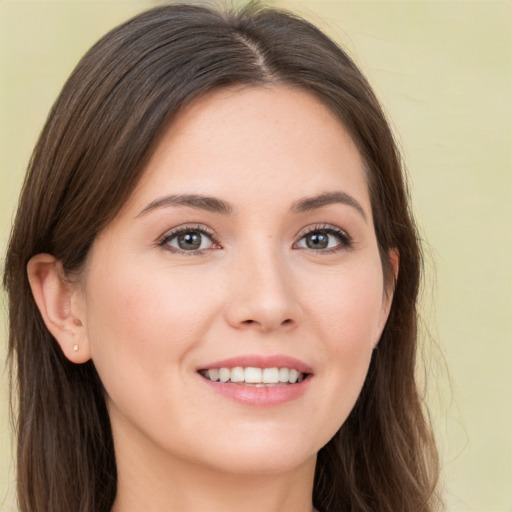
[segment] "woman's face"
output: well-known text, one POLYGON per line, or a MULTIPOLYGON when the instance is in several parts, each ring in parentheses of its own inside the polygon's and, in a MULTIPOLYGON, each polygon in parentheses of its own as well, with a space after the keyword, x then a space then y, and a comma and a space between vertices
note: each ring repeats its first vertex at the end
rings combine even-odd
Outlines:
POLYGON ((307 92, 283 87, 226 89, 214 92, 192 104, 180 114, 160 143, 142 179, 124 208, 96 239, 84 270, 79 302, 87 344, 106 391, 117 453, 141 450, 144 456, 191 463, 226 472, 279 472, 314 463, 317 451, 336 433, 352 409, 364 382, 373 349, 386 321, 390 300, 384 292, 382 269, 373 224, 369 194, 362 159, 348 133, 328 109, 307 92))

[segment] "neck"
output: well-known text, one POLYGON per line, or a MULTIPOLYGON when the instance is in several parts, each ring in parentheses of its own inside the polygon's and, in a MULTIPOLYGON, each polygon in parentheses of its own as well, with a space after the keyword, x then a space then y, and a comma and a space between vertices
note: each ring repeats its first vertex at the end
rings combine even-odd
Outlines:
POLYGON ((316 456, 297 467, 284 471, 268 473, 262 472, 227 472, 164 454, 159 450, 154 448, 147 440, 141 439, 136 443, 125 444, 122 436, 115 436, 118 485, 116 498, 112 512, 139 512, 146 509, 155 512, 179 511, 184 512, 238 512, 242 510, 246 512, 281 512, 291 510, 295 512, 312 512, 312 494, 316 456))
POLYGON ((148 481, 145 475, 137 474, 138 479, 129 479, 127 474, 120 474, 118 493, 112 512, 134 512, 142 510, 150 510, 154 512, 174 511, 187 512, 198 512, 206 510, 210 512, 238 512, 242 510, 246 512, 281 512, 285 510, 292 510, 298 512, 309 512, 313 511, 311 489, 303 486, 299 479, 290 475, 271 476, 207 475, 198 471, 181 472, 178 478, 174 473, 159 481, 148 481))

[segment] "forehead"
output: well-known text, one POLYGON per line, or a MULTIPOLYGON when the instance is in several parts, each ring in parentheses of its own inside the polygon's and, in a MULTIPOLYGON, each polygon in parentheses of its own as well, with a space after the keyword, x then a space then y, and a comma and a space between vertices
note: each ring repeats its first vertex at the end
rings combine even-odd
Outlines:
POLYGON ((362 158, 347 130, 333 112, 311 94, 298 88, 279 86, 262 87, 233 87, 214 91, 194 101, 178 115, 160 141, 134 194, 135 201, 140 204, 152 200, 161 193, 201 193, 222 197, 245 204, 270 196, 281 198, 285 201, 294 201, 297 196, 307 196, 339 189, 358 196, 360 202, 369 206, 368 190, 362 158))

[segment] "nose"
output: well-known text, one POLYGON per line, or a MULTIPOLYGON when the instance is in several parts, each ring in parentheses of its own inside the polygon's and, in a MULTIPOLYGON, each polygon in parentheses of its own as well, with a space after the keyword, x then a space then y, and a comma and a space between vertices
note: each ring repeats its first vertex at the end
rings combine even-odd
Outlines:
POLYGON ((283 258, 269 252, 264 254, 254 254, 250 256, 243 257, 231 267, 229 299, 226 310, 226 319, 231 326, 240 329, 246 330, 250 329, 266 333, 280 329, 289 330, 296 326, 299 321, 301 310, 296 290, 296 285, 289 265, 283 258))

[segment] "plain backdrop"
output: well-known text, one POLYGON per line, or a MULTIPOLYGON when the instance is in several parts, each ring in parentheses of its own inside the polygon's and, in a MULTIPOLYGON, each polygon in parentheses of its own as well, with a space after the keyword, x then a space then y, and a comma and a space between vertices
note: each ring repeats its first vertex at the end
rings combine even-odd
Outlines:
MULTIPOLYGON (((385 107, 401 147, 408 172, 415 211, 425 243, 427 277, 422 299, 422 349, 426 362, 428 399, 443 459, 445 495, 448 512, 512 512, 512 35, 512 3, 508 1, 338 1, 272 1, 268 3, 296 10, 319 25, 346 48, 365 73, 385 107)), ((51 105, 80 56, 108 29, 158 1, 0 0, 0 252, 2 261, 26 164, 51 105)), ((3 371, 0 386, 0 511, 15 512, 13 459, 8 418, 7 373, 3 371)), ((6 360, 5 296, 0 304, 0 361, 6 360)))

